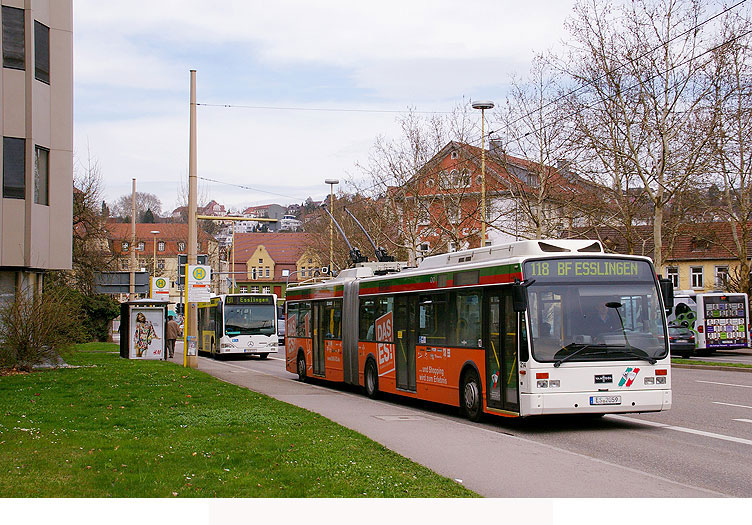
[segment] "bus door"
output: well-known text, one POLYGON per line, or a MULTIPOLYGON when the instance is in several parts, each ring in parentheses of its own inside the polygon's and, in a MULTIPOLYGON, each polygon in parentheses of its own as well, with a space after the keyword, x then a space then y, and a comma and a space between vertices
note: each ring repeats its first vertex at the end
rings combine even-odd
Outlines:
POLYGON ((519 408, 518 393, 517 346, 517 315, 512 306, 511 289, 502 291, 492 291, 486 294, 485 336, 486 382, 487 405, 492 408, 518 412, 519 408))
POLYGON ((416 357, 415 353, 416 337, 416 324, 417 296, 402 296, 395 296, 394 307, 395 351, 396 357, 395 361, 397 380, 397 388, 410 391, 416 391, 416 357))
POLYGON ((313 375, 325 376, 325 336, 327 329, 327 321, 325 313, 325 306, 323 302, 319 301, 313 303, 313 324, 312 357, 313 375))

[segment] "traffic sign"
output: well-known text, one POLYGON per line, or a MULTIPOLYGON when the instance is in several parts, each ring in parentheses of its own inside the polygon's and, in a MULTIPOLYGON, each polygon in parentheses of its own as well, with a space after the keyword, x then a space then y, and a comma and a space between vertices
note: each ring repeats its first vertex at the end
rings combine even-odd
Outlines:
MULTIPOLYGON (((185 266, 187 262, 187 254, 178 254, 178 279, 177 283, 181 288, 184 284, 185 266)), ((197 255, 197 264, 204 265, 208 264, 208 255, 204 254, 199 254, 201 255, 197 255)))
POLYGON ((211 288, 210 290, 211 268, 207 265, 188 265, 187 278, 187 302, 207 302, 210 300, 211 288))
POLYGON ((154 299, 164 301, 169 301, 170 287, 170 282, 168 278, 162 277, 151 277, 151 298, 154 299))

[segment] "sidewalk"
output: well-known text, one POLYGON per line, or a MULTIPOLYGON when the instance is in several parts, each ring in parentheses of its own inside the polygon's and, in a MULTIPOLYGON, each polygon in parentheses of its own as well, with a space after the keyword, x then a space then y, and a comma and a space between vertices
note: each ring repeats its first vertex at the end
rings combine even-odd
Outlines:
MULTIPOLYGON (((312 411, 371 438, 388 448, 449 478, 486 497, 542 497, 546 498, 573 497, 621 498, 626 497, 718 497, 716 493, 680 484, 663 478, 496 431, 466 422, 383 401, 373 401, 364 396, 321 386, 298 382, 292 373, 288 380, 230 362, 199 358, 199 369, 223 380, 312 411)), ((182 343, 178 343, 172 361, 183 365, 182 343)))

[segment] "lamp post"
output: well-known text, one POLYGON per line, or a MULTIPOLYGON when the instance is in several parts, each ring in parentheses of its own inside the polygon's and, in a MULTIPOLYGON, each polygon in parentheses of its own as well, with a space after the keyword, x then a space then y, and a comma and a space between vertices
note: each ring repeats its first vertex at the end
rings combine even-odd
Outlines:
POLYGON ((153 230, 150 232, 153 236, 153 270, 152 277, 156 276, 156 236, 161 232, 159 231, 153 230))
POLYGON ((333 186, 339 183, 339 179, 326 179, 325 183, 330 185, 330 197, 329 206, 331 210, 332 217, 330 217, 330 248, 329 269, 330 275, 333 269, 333 220, 334 211, 333 204, 333 186))
POLYGON ((486 202, 485 179, 485 122, 484 113, 486 109, 492 109, 495 104, 491 101, 477 101, 472 103, 472 108, 481 110, 482 116, 481 149, 481 210, 482 216, 481 221, 481 246, 485 246, 486 240, 486 202))

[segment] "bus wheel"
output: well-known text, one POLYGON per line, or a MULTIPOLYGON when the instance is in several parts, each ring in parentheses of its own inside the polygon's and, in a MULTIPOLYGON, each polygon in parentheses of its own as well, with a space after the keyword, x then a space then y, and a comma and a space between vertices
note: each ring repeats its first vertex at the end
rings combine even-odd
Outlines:
POLYGON ((364 374, 365 392, 368 397, 375 400, 379 395, 378 386, 378 375, 376 367, 373 360, 368 360, 365 369, 364 374))
POLYGON ((297 366, 298 380, 302 382, 306 381, 306 364, 304 355, 300 352, 297 359, 297 366))
POLYGON ((266 359, 268 357, 268 353, 261 353, 263 354, 259 354, 259 358, 262 359, 266 359))
POLYGON ((482 414, 482 403, 480 382, 477 375, 474 370, 468 370, 463 376, 461 384, 461 409, 464 415, 471 421, 479 421, 482 414))

